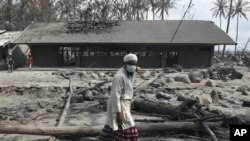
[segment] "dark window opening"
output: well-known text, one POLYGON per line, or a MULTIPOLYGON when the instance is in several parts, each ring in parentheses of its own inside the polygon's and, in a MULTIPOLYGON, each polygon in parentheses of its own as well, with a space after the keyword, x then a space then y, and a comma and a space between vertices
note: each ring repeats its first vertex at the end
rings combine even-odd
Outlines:
POLYGON ((169 67, 173 67, 178 64, 178 55, 177 51, 168 51, 166 54, 166 66, 169 67))
POLYGON ((77 66, 77 65, 79 62, 81 51, 80 53, 80 48, 78 47, 59 47, 58 54, 59 60, 58 58, 59 62, 59 65, 62 66, 77 66))

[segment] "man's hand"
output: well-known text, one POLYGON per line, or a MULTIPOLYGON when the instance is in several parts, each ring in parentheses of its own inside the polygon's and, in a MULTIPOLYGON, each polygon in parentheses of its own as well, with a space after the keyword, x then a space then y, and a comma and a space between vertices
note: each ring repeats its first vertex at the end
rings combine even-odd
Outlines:
POLYGON ((118 125, 122 125, 124 121, 123 112, 117 112, 117 121, 118 125))

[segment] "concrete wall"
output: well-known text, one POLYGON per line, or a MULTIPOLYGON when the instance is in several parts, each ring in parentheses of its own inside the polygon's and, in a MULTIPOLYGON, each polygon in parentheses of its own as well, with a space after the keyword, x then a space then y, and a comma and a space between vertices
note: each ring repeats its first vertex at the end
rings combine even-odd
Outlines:
POLYGON ((191 47, 192 46, 188 46, 186 47, 182 47, 178 49, 178 64, 184 67, 185 68, 201 68, 210 67, 212 63, 213 50, 213 46, 207 47, 199 47, 195 46, 191 47))

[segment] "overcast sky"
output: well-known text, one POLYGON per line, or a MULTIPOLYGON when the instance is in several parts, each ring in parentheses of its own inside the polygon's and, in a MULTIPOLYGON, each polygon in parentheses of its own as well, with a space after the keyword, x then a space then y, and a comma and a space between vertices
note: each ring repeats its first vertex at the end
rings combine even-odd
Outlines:
MULTIPOLYGON (((186 19, 188 18, 190 19, 191 18, 194 20, 207 20, 212 21, 217 25, 219 26, 219 18, 212 17, 212 11, 210 11, 214 6, 214 2, 217 0, 193 0, 193 3, 194 5, 189 13, 189 14, 186 15, 186 19)), ((248 20, 242 17, 240 20, 239 28, 238 47, 241 50, 245 45, 247 41, 247 40, 250 36, 250 12, 247 13, 248 20)), ((176 20, 181 19, 188 5, 189 1, 190 0, 182 0, 176 4, 176 9, 174 9, 170 10, 169 16, 166 18, 172 20, 176 20)), ((232 39, 235 40, 236 36, 236 18, 235 18, 231 21, 230 25, 229 34, 232 39)), ((222 22, 222 28, 225 32, 226 30, 226 28, 227 20, 223 19, 222 22)), ((226 49, 234 50, 234 47, 230 46, 226 49)), ((249 42, 248 49, 249 51, 250 49, 250 44, 249 42)), ((244 0, 249 2, 250 2, 250 0, 244 0)))

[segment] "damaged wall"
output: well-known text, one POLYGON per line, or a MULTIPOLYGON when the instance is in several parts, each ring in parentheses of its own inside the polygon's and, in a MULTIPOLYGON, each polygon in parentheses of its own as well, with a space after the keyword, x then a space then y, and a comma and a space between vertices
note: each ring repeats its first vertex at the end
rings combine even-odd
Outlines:
POLYGON ((138 65, 144 68, 151 68, 172 67, 176 64, 184 67, 185 68, 193 68, 210 67, 212 63, 213 50, 213 46, 172 46, 169 50, 167 45, 133 45, 125 47, 118 47, 122 45, 112 46, 108 46, 100 45, 96 47, 95 45, 89 46, 77 46, 63 47, 59 45, 49 46, 48 45, 32 46, 32 52, 34 60, 34 66, 47 67, 69 67, 67 66, 76 67, 112 68, 117 68, 123 65, 123 58, 127 53, 132 52, 137 54, 139 58, 138 65))

